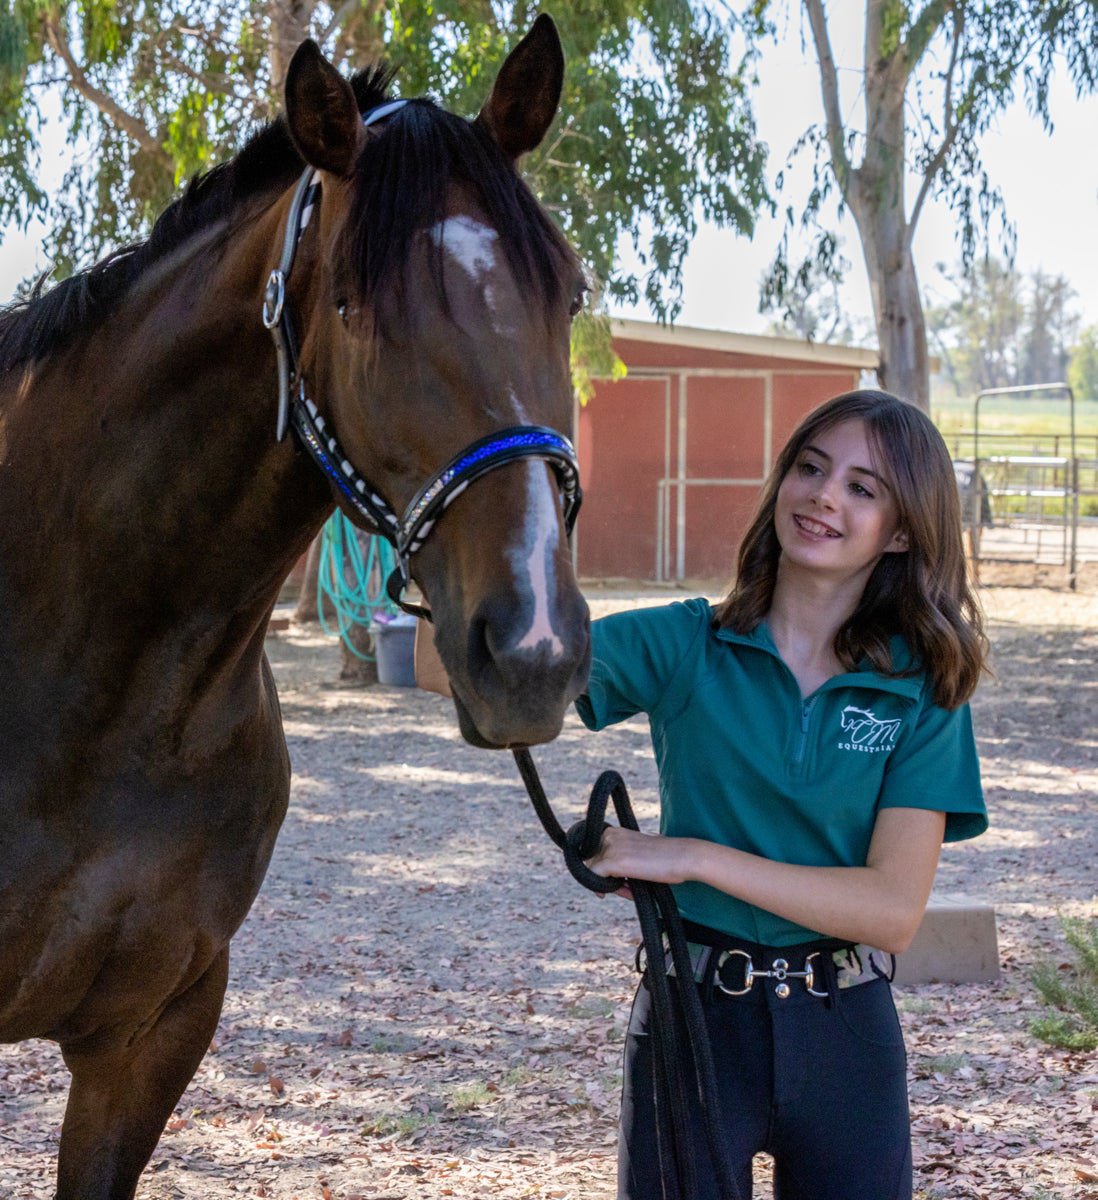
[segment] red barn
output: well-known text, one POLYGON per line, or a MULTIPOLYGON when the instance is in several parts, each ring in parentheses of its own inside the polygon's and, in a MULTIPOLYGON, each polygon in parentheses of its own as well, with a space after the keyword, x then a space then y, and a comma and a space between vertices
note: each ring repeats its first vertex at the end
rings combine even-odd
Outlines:
POLYGON ((576 415, 576 439, 585 498, 576 533, 577 572, 584 578, 672 581, 688 579, 723 582, 730 576, 736 549, 773 458, 804 413, 831 397, 861 385, 862 371, 874 371, 879 360, 875 351, 756 335, 745 335, 632 321, 614 321, 614 348, 629 370, 625 380, 596 382, 595 395, 576 415))

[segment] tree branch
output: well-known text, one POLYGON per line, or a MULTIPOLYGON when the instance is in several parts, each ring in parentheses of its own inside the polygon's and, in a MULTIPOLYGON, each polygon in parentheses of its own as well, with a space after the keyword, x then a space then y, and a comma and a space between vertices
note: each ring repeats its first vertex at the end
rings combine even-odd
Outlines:
POLYGON ((844 143, 844 131, 839 99, 837 74, 828 34, 826 16, 824 12, 822 0, 802 0, 810 21, 816 49, 826 121, 826 132, 832 159, 834 173, 844 199, 849 201, 848 190, 852 171, 844 143))
POLYGON ((954 15, 955 29, 958 17, 963 25, 964 5, 958 6, 954 0, 931 0, 912 24, 899 49, 908 74, 914 69, 948 13, 954 15))
POLYGON ((964 22, 964 10, 952 9, 953 33, 949 65, 946 72, 944 101, 943 134, 941 144, 924 171, 919 190, 904 235, 904 249, 909 251, 922 208, 933 183, 955 141, 959 128, 952 102, 952 91, 964 22))
POLYGON ((344 0, 344 2, 334 9, 331 19, 325 29, 319 33, 316 39, 319 45, 324 46, 332 35, 341 28, 344 22, 351 13, 362 7, 361 0, 344 0))
POLYGON ((197 70, 184 61, 165 49, 160 49, 160 56, 164 63, 170 65, 173 69, 205 87, 208 91, 230 95, 235 94, 239 80, 226 74, 215 74, 197 70))
POLYGON ((95 106, 144 150, 168 170, 174 172, 175 166, 174 160, 140 120, 125 110, 107 93, 93 85, 73 56, 60 24, 60 14, 55 8, 43 20, 46 39, 53 50, 64 63, 68 71, 69 82, 81 95, 95 106))
MULTIPOLYGON (((566 122, 559 129, 553 141, 541 149, 538 157, 539 161, 551 162, 557 149, 569 138, 577 139, 589 145, 594 144, 594 140, 591 136, 574 129, 566 122)), ((577 164, 559 164, 573 167, 577 164)))

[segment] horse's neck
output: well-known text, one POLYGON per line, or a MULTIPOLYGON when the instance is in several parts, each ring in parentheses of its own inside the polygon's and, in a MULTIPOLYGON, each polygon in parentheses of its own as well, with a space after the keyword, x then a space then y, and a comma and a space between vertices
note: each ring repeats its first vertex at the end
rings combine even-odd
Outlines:
POLYGON ((144 607, 174 610, 181 617, 269 609, 281 581, 331 505, 326 486, 290 445, 274 442, 277 390, 274 349, 260 319, 264 256, 261 247, 235 247, 211 236, 140 281, 116 312, 80 343, 40 365, 8 416, 6 482, 0 489, 5 521, 5 557, 42 563, 39 593, 59 598, 75 589, 92 604, 107 603, 132 620, 144 607))

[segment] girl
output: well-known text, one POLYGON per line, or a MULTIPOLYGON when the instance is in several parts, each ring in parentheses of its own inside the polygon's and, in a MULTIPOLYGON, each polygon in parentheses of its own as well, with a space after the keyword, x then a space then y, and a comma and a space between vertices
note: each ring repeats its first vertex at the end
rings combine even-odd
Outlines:
MULTIPOLYGON (((892 955, 905 950, 923 918, 942 842, 977 836, 987 825, 967 701, 981 676, 987 648, 980 613, 966 577, 957 489, 949 453, 932 423, 921 411, 883 392, 857 391, 834 399, 807 416, 779 457, 739 552, 736 582, 716 608, 702 599, 613 615, 594 624, 592 677, 577 706, 584 723, 595 730, 640 712, 648 713, 660 780, 660 835, 608 828, 591 866, 598 874, 671 883, 685 923, 721 1087, 721 1120, 744 1197, 751 1195, 751 1157, 760 1150, 773 1154, 775 1200, 904 1200, 913 1194, 905 1051, 889 985, 892 955)), ((619 1150, 619 1197, 625 1200, 661 1198, 645 982, 635 1000, 627 1042, 619 1150)), ((698 1162, 707 1162, 698 1119, 698 1162)), ((718 1195, 710 1177, 702 1195, 718 1195)))

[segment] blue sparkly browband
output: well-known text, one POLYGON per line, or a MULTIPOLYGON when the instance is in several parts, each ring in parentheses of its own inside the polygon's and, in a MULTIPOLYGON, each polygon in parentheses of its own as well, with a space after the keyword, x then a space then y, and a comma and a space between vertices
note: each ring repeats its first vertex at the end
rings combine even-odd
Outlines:
POLYGON ((400 523, 397 547, 399 553, 409 556, 420 548, 440 515, 467 486, 488 471, 517 459, 534 458, 548 462, 556 475, 563 502, 563 520, 567 533, 571 534, 581 499, 576 455, 570 440, 557 432, 543 426, 518 426, 502 430, 470 445, 433 476, 420 490, 410 503, 400 523))

